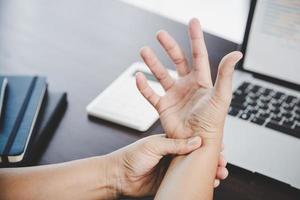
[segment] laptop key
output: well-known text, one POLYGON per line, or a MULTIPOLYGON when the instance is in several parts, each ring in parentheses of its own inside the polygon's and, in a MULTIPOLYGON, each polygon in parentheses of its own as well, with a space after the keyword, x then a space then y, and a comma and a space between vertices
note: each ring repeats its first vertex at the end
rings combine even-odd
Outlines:
POLYGON ((240 110, 245 110, 246 108, 246 106, 242 104, 238 104, 234 102, 232 102, 231 105, 231 107, 233 107, 240 110))
POLYGON ((274 96, 272 97, 275 99, 279 99, 285 94, 281 92, 276 92, 274 96))
POLYGON ((285 112, 281 115, 287 118, 291 118, 292 116, 293 115, 289 112, 285 112))
POLYGON ((238 115, 238 114, 240 110, 234 107, 230 107, 229 110, 228 114, 232 116, 234 116, 238 115))
POLYGON ((252 113, 245 113, 245 112, 241 114, 240 117, 241 119, 248 120, 250 118, 251 114, 252 113))
POLYGON ((278 116, 274 116, 270 119, 277 122, 280 122, 282 118, 278 116))
POLYGON ((298 99, 295 97, 290 95, 288 96, 287 97, 285 100, 286 103, 291 103, 294 99, 298 99))
POLYGON ((251 84, 248 82, 243 82, 242 85, 239 86, 238 89, 243 90, 244 90, 251 84))
POLYGON ((294 123, 294 121, 289 120, 285 119, 287 120, 284 120, 282 125, 288 127, 292 127, 294 123))
POLYGON ((254 94, 255 93, 258 92, 258 91, 261 87, 257 85, 254 85, 251 90, 254 94))
POLYGON ((281 132, 283 132, 290 135, 295 137, 300 138, 299 129, 294 129, 296 128, 292 129, 291 127, 287 127, 279 124, 277 122, 271 121, 269 122, 265 125, 265 126, 271 129, 281 132))
POLYGON ((264 124, 265 120, 265 119, 257 117, 255 117, 250 121, 259 125, 260 125, 264 124))

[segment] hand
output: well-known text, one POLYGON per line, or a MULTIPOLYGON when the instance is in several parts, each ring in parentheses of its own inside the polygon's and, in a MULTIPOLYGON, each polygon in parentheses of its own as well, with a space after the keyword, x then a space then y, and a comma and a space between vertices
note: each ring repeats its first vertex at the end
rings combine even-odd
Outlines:
POLYGON ((148 84, 145 77, 141 72, 137 73, 136 78, 137 87, 142 94, 156 109, 160 116, 161 123, 168 137, 173 138, 187 138, 197 134, 201 135, 204 145, 208 140, 215 139, 221 142, 224 123, 227 113, 231 98, 231 82, 235 64, 241 59, 242 55, 240 52, 233 52, 225 56, 220 63, 216 82, 214 87, 212 83, 208 55, 205 44, 199 21, 193 18, 189 24, 189 35, 191 43, 193 62, 190 67, 187 60, 179 46, 173 38, 165 31, 159 31, 157 35, 158 40, 168 55, 176 66, 179 79, 175 80, 170 76, 165 68, 158 59, 152 50, 148 47, 141 48, 141 56, 146 64, 160 83, 166 92, 162 97, 156 94, 148 84))
MULTIPOLYGON (((154 194, 157 190, 163 178, 165 172, 168 166, 167 161, 163 157, 170 154, 179 155, 187 154, 200 147, 201 145, 201 140, 200 136, 187 139, 174 139, 166 138, 165 135, 154 135, 142 139, 134 143, 108 155, 108 170, 118 171, 112 174, 117 174, 116 182, 115 184, 119 194, 126 196, 139 197, 154 194)), ((215 188, 219 185, 220 179, 225 179, 229 173, 225 167, 227 163, 222 156, 220 156, 215 184, 215 188)), ((106 178, 110 179, 113 177, 108 177, 106 178)))

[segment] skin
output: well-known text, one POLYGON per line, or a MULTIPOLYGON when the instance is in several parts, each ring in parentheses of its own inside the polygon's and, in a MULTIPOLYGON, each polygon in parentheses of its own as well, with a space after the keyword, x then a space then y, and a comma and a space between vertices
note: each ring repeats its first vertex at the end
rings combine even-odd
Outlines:
MULTIPOLYGON (((164 174, 167 169, 168 162, 162 158, 167 155, 183 155, 191 152, 200 147, 202 141, 200 137, 194 137, 187 139, 174 139, 166 138, 165 135, 154 135, 142 139, 128 146, 107 155, 94 157, 62 163, 35 167, 14 168, 0 169, 0 199, 28 199, 32 200, 39 199, 92 199, 115 199, 121 196, 129 196, 140 197, 155 194, 164 174)), ((222 172, 225 168, 226 162, 222 156, 219 162, 224 164, 219 166, 219 175, 215 178, 222 179, 226 178, 222 172)))
POLYGON ((242 58, 241 52, 233 52, 225 56, 220 63, 217 78, 214 86, 212 83, 208 56, 200 24, 197 19, 192 19, 189 24, 189 34, 193 58, 193 63, 189 65, 183 52, 174 39, 165 31, 159 31, 157 34, 157 39, 175 65, 180 79, 175 80, 170 76, 151 48, 145 47, 141 49, 141 57, 165 90, 165 96, 158 96, 150 86, 149 86, 145 77, 141 72, 137 73, 136 78, 137 87, 142 94, 154 107, 159 112, 161 123, 166 133, 169 138, 186 138, 197 135, 201 136, 203 145, 198 149, 186 156, 179 156, 173 159, 169 168, 157 192, 156 199, 212 199, 213 195, 213 186, 220 184, 213 181, 217 171, 218 159, 220 152, 222 141, 224 124, 231 99, 231 93, 232 77, 236 63, 242 58))
POLYGON ((212 197, 213 187, 218 185, 221 179, 227 178, 228 173, 224 157, 220 155, 224 122, 231 96, 231 78, 234 65, 242 54, 235 52, 224 57, 220 65, 217 81, 214 88, 211 81, 207 54, 199 22, 193 19, 189 26, 193 56, 193 64, 189 66, 175 40, 164 31, 159 32, 157 36, 159 41, 166 50, 175 64, 180 78, 175 81, 166 73, 166 69, 162 66, 150 48, 143 48, 141 52, 142 57, 150 69, 160 82, 166 91, 166 96, 160 97, 148 86, 146 79, 141 73, 137 73, 137 87, 146 98, 159 112, 162 125, 167 136, 160 135, 150 136, 110 154, 91 158, 57 164, 43 166, 20 168, 0 169, 0 199, 113 199, 123 196, 132 196, 136 197, 145 196, 157 193, 156 199, 207 199, 212 197), (173 160, 165 155, 177 155, 173 160), (172 160, 168 169, 169 160, 172 160))

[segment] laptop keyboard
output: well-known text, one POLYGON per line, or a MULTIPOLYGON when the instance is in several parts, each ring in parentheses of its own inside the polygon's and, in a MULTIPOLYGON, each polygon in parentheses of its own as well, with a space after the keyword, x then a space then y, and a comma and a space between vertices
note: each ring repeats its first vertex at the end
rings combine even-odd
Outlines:
POLYGON ((294 96, 290 95, 268 88, 258 85, 252 84, 248 82, 243 82, 234 92, 228 114, 239 118, 256 124, 262 126, 278 131, 288 134, 295 137, 300 138, 300 99, 294 96))

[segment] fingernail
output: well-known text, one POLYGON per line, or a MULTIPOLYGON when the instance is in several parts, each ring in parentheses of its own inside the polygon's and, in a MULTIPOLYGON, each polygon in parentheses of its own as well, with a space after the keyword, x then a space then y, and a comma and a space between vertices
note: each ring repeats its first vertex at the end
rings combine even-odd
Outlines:
POLYGON ((220 184, 220 180, 215 180, 214 183, 214 187, 218 187, 220 184))
POLYGON ((187 144, 191 146, 193 146, 197 144, 199 144, 200 138, 199 136, 195 136, 197 137, 189 138, 187 144))
POLYGON ((225 168, 226 169, 225 172, 225 177, 226 179, 229 174, 229 171, 225 168))

